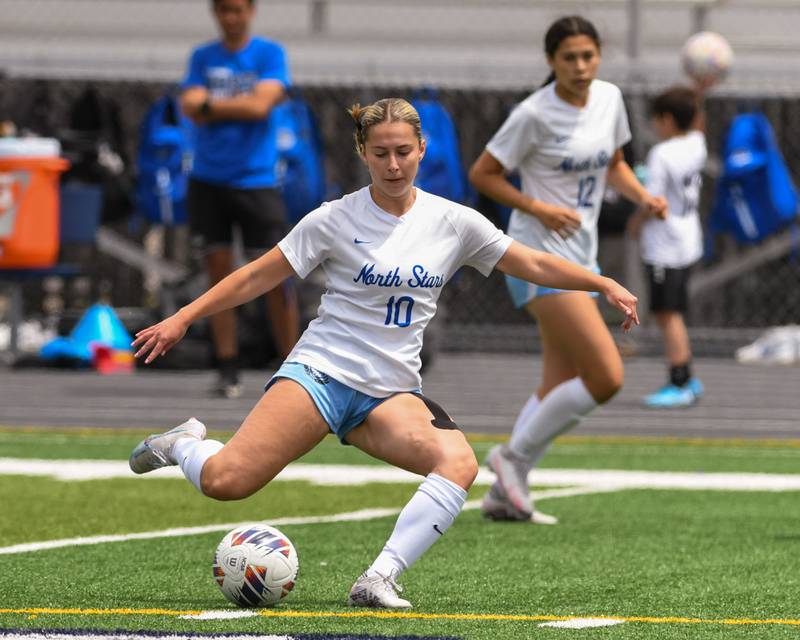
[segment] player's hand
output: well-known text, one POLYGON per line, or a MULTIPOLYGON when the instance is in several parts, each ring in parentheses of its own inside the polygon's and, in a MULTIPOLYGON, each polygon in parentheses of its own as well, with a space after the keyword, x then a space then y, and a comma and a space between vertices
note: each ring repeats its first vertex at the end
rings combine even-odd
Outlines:
POLYGON ((160 355, 165 355, 185 334, 189 325, 177 313, 160 322, 136 333, 132 346, 137 350, 135 354, 136 358, 146 357, 144 361, 147 365, 160 355))
POLYGON ((637 310, 637 297, 611 278, 607 278, 607 285, 604 291, 607 301, 613 306, 621 311, 626 315, 622 325, 623 332, 628 332, 634 324, 639 325, 639 320, 637 310))
POLYGON ((647 194, 640 203, 642 208, 646 215, 663 220, 667 219, 668 213, 668 204, 666 199, 661 196, 654 196, 647 194))
POLYGON ((565 239, 571 236, 581 228, 581 217, 576 211, 554 205, 540 203, 535 214, 545 227, 554 231, 565 239))

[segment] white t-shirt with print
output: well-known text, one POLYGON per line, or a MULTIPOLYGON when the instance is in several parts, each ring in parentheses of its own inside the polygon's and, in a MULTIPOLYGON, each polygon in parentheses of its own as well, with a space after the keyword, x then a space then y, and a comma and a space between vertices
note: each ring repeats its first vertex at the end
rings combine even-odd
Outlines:
POLYGON ((581 228, 567 240, 546 227, 533 215, 517 210, 512 212, 508 230, 510 236, 531 247, 559 255, 588 268, 597 268, 597 222, 605 188, 608 165, 617 150, 629 141, 631 136, 621 92, 615 85, 595 79, 590 86, 587 104, 581 108, 570 105, 557 96, 554 82, 535 92, 518 105, 485 148, 509 171, 519 170, 524 193, 535 199, 574 210, 581 216, 581 228))
POLYGON ((692 131, 684 135, 673 137, 654 146, 648 154, 646 187, 652 195, 666 197, 668 204, 668 215, 666 220, 650 219, 643 224, 640 241, 640 249, 643 261, 649 264, 669 268, 686 268, 702 256, 702 229, 698 208, 702 181, 701 172, 706 162, 707 154, 705 138, 701 131, 692 131))
POLYGON ((326 276, 326 291, 322 297, 317 319, 312 321, 287 359, 317 368, 346 385, 373 397, 385 397, 395 392, 416 390, 421 387, 419 355, 425 327, 435 313, 442 287, 462 265, 471 265, 487 277, 513 241, 479 213, 469 208, 417 189, 415 202, 410 210, 398 218, 377 207, 367 187, 324 205, 304 217, 278 245, 297 275, 303 279, 320 264, 326 276))

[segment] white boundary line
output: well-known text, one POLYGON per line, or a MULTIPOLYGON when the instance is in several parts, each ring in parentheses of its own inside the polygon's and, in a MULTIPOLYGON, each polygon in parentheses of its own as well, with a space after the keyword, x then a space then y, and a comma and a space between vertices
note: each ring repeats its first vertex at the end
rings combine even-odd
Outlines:
MULTIPOLYGON (((741 473, 688 473, 600 470, 536 469, 529 476, 529 483, 536 486, 559 486, 564 488, 532 493, 535 500, 631 489, 661 489, 745 491, 800 491, 800 475, 741 473)), ((295 464, 288 466, 276 479, 302 481, 325 485, 357 485, 369 483, 420 483, 420 476, 393 467, 364 465, 360 466, 295 464)), ((0 458, 0 475, 46 476, 70 481, 121 477, 136 478, 124 461, 47 460, 0 458)), ((137 533, 72 538, 19 544, 0 548, 0 556, 58 548, 192 535, 230 530, 247 523, 226 523, 137 533)), ((274 519, 268 523, 276 526, 360 521, 397 515, 401 509, 369 509, 328 515, 274 519)), ((178 468, 167 468, 143 477, 159 478, 184 477, 178 468)), ((494 474, 481 469, 474 484, 487 485, 494 481, 494 474)), ((465 510, 479 507, 478 500, 465 504, 465 510)))
MULTIPOLYGON (((172 537, 178 537, 225 531, 253 523, 249 521, 190 527, 174 528, 156 531, 74 538, 19 544, 0 548, 0 555, 6 555, 26 553, 72 546, 81 546, 172 537)), ((316 524, 363 521, 398 515, 401 508, 386 508, 384 509, 369 509, 322 516, 294 517, 272 519, 267 523, 274 526, 316 524)), ((582 495, 616 490, 602 487, 571 487, 546 491, 532 492, 532 497, 536 500, 582 495)), ((480 501, 475 500, 465 503, 464 510, 479 508, 480 501)))
MULTIPOLYGON (((737 491, 800 491, 800 474, 733 473, 676 472, 574 469, 535 469, 528 475, 531 486, 599 486, 616 488, 714 490, 737 491)), ((43 476, 65 481, 97 480, 119 478, 144 480, 150 479, 185 478, 178 467, 168 467, 140 476, 133 474, 126 461, 108 460, 50 460, 15 458, 0 458, 0 475, 43 476)), ((285 468, 275 479, 279 481, 304 481, 318 485, 341 486, 371 483, 420 483, 421 476, 386 465, 322 465, 295 463, 285 468)), ((482 468, 475 481, 475 485, 491 485, 494 481, 494 474, 482 468)))

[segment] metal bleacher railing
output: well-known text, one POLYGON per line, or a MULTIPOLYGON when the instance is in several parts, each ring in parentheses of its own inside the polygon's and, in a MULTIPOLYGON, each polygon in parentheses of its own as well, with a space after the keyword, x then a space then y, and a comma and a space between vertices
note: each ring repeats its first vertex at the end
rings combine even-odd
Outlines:
MULTIPOLYGON (((452 87, 508 88, 530 86, 545 68, 541 53, 542 36, 549 23, 560 14, 582 13, 595 22, 604 39, 604 75, 614 82, 659 85, 678 78, 677 52, 688 34, 704 28, 720 31, 730 40, 737 53, 737 66, 726 91, 778 91, 800 87, 800 48, 793 26, 800 22, 800 3, 792 0, 409 0, 259 0, 255 31, 284 42, 291 58, 296 80, 302 84, 431 84, 452 87)), ((215 33, 209 15, 210 2, 203 0, 0 0, 0 61, 7 72, 26 76, 172 81, 183 72, 187 49, 215 33)))

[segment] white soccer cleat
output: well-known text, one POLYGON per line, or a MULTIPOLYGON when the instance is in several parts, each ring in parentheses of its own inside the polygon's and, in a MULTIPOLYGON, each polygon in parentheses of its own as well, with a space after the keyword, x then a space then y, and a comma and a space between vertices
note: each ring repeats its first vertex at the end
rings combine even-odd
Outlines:
POLYGON ((516 511, 523 515, 525 520, 529 519, 533 511, 527 479, 529 468, 528 464, 509 450, 507 444, 493 446, 487 455, 485 463, 497 476, 497 484, 516 511))
POLYGON ((410 602, 398 596, 402 591, 402 587, 398 585, 392 576, 384 576, 377 573, 369 575, 365 572, 357 580, 351 588, 347 604, 350 606, 394 609, 399 608, 412 608, 410 602))
POLYGON ((129 461, 130 468, 134 473, 141 474, 160 468, 176 464, 172 457, 172 450, 175 442, 183 438, 193 438, 202 441, 206 435, 206 427, 195 418, 190 418, 188 421, 169 431, 159 434, 152 434, 142 441, 132 452, 129 461))

